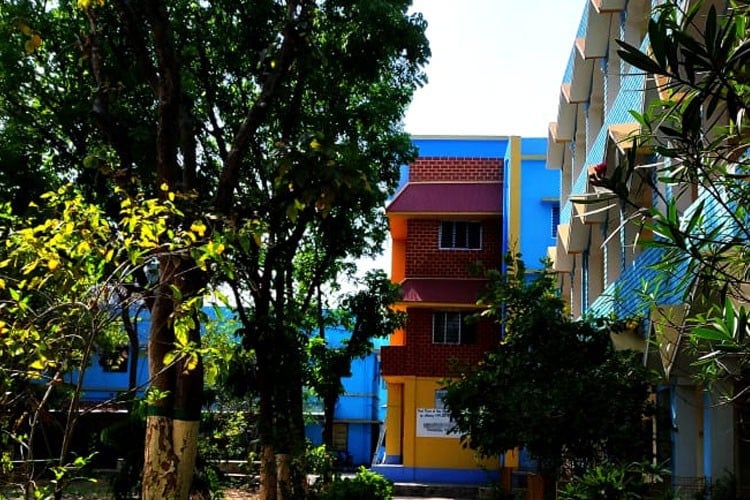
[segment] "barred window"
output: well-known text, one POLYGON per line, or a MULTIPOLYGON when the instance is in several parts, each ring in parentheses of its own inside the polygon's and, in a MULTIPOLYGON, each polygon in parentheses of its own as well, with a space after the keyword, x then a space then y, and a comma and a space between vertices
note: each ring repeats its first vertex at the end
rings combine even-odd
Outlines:
POLYGON ((550 209, 551 217, 551 238, 557 238, 557 230, 560 223, 560 208, 558 204, 556 204, 551 206, 551 211, 550 209))
POLYGON ((476 342, 476 331, 474 323, 467 320, 471 313, 459 312, 435 312, 433 315, 433 344, 472 344, 476 342))
POLYGON ((439 245, 440 249, 481 249, 482 227, 480 222, 458 221, 443 221, 440 226, 439 245))

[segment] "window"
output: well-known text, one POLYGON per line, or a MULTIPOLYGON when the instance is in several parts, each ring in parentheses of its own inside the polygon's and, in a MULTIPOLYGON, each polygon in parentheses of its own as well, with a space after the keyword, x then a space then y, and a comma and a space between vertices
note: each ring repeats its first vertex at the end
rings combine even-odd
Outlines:
POLYGON ((332 448, 336 451, 347 451, 348 445, 348 424, 342 423, 334 423, 333 428, 332 448))
POLYGON ((473 344, 476 340, 476 331, 474 323, 468 320, 472 313, 448 312, 437 312, 433 314, 433 344, 473 344))
POLYGON ((551 211, 550 209, 551 217, 551 238, 557 238, 557 232, 558 226, 560 222, 560 208, 558 204, 556 204, 551 206, 551 211))
POLYGON ((441 249, 481 249, 481 244, 482 227, 480 222, 457 221, 443 221, 440 226, 439 245, 441 249))

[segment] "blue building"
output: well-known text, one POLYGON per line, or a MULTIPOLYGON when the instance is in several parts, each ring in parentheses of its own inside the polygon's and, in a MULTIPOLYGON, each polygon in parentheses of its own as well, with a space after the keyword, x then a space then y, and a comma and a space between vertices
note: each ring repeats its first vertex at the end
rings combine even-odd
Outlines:
MULTIPOLYGON (((131 361, 133 357, 130 346, 122 345, 110 354, 104 356, 95 351, 92 356, 91 362, 85 372, 81 399, 83 403, 99 403, 117 399, 129 390, 131 379, 131 361)), ((150 323, 148 310, 144 308, 136 308, 132 317, 132 323, 138 337, 139 344, 135 374, 135 387, 138 395, 142 395, 147 388, 146 384, 149 379, 147 349, 149 335, 150 323)), ((66 381, 72 384, 78 380, 78 371, 66 374, 66 381)))
MULTIPOLYGON (((373 339, 374 348, 372 352, 362 359, 356 359, 352 362, 350 375, 342 380, 344 392, 337 401, 333 426, 333 452, 338 453, 348 466, 370 465, 376 451, 385 416, 385 387, 380 376, 380 348, 388 339, 373 339)), ((313 398, 308 407, 308 415, 313 420, 306 425, 305 433, 308 439, 316 446, 322 444, 323 422, 323 410, 319 401, 313 398)), ((341 347, 352 333, 340 327, 326 328, 326 340, 331 348, 341 347)))
MULTIPOLYGON (((380 380, 379 348, 387 339, 374 339, 375 349, 367 357, 353 361, 350 376, 342 380, 345 392, 339 399, 335 412, 334 433, 334 451, 339 452, 353 465, 367 465, 371 463, 385 414, 385 389, 380 380)), ((129 346, 122 346, 109 355, 94 354, 91 362, 84 375, 82 402, 86 404, 96 404, 116 399, 129 390, 131 378, 131 355, 129 346)), ((147 344, 150 325, 148 310, 140 307, 134 314, 132 320, 139 339, 139 349, 135 377, 135 385, 138 396, 142 396, 147 387, 149 375, 148 370, 147 344)), ((351 333, 339 326, 326 329, 326 339, 332 347, 340 347, 351 333)), ((203 309, 211 320, 230 323, 234 322, 232 310, 226 308, 220 308, 221 317, 217 317, 217 312, 210 306, 203 309)), ((306 426, 306 435, 313 444, 320 444, 322 440, 322 423, 313 421, 306 426)), ((313 401, 309 409, 309 417, 313 420, 322 418, 322 408, 313 401)), ((77 371, 66 376, 69 383, 77 382, 77 371)), ((116 411, 113 407, 108 407, 109 412, 116 411)))
POLYGON ((525 138, 511 136, 504 157, 504 192, 505 212, 508 216, 503 218, 504 252, 520 252, 528 270, 532 272, 541 270, 541 261, 547 258, 547 248, 556 243, 560 209, 560 178, 558 170, 548 168, 546 156, 547 140, 542 138, 525 138))
MULTIPOLYGON (((610 178, 629 157, 649 173, 648 166, 669 160, 657 156, 649 144, 633 140, 642 132, 631 111, 643 114, 652 103, 669 95, 669 81, 633 68, 619 57, 615 40, 621 40, 650 54, 649 21, 657 12, 651 0, 582 0, 584 10, 561 85, 557 120, 550 124, 547 157, 548 166, 561 170, 561 212, 556 244, 550 251, 560 278, 561 289, 574 317, 586 314, 642 319, 639 329, 613 337, 616 346, 643 351, 644 361, 663 373, 663 382, 654 396, 664 411, 664 418, 658 423, 654 441, 659 460, 669 460, 673 484, 685 496, 702 491, 705 485, 732 473, 737 481, 739 499, 750 494, 750 448, 742 426, 744 409, 720 403, 722 392, 742 389, 723 382, 710 387, 701 385, 695 378, 694 358, 681 340, 688 330, 684 320, 690 309, 678 284, 685 274, 685 267, 675 266, 671 278, 656 284, 654 265, 663 259, 663 249, 635 243, 660 237, 640 230, 637 208, 621 202, 596 180, 610 178), (640 292, 653 295, 657 301, 646 300, 640 292), (647 339, 655 341, 656 348, 648 346, 647 339)), ((696 231, 709 231, 721 225, 726 213, 698 182, 691 184, 635 175, 627 185, 637 205, 664 210, 668 201, 686 221, 700 205, 705 215, 696 231)), ((696 13, 695 26, 703 27, 710 8, 715 7, 720 16, 725 12, 727 1, 704 1, 696 13)), ((685 10, 698 3, 688 0, 680 3, 685 10)), ((718 118, 718 124, 726 124, 726 118, 718 118)))

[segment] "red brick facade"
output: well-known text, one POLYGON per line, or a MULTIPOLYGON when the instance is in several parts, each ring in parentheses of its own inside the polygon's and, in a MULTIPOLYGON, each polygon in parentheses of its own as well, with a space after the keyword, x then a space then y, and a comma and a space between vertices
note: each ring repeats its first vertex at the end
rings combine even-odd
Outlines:
MULTIPOLYGON (((486 268, 499 268, 501 261, 501 216, 496 209, 486 209, 476 216, 469 216, 464 213, 456 213, 455 217, 438 210, 430 217, 431 210, 426 203, 424 212, 420 212, 421 205, 409 207, 415 215, 404 214, 406 241, 401 255, 404 265, 403 275, 405 279, 439 279, 441 287, 454 280, 456 285, 448 284, 454 290, 468 289, 462 286, 467 279, 476 279, 469 268, 480 261, 486 268), (442 221, 474 220, 482 223, 481 249, 440 249, 440 226, 442 221)), ((433 316, 435 312, 456 310, 457 305, 465 311, 477 301, 476 291, 466 293, 467 297, 460 297, 461 293, 443 305, 411 299, 407 304, 407 323, 404 330, 404 345, 384 347, 382 351, 382 375, 397 375, 431 377, 447 377, 455 374, 450 371, 455 363, 474 364, 481 360, 485 352, 493 348, 498 339, 498 326, 484 319, 476 323, 476 340, 471 344, 433 344, 433 316)), ((409 183, 482 183, 483 189, 491 182, 497 185, 498 207, 502 207, 502 159, 429 157, 417 159, 410 167, 409 183)), ((481 188, 468 187, 463 196, 471 196, 472 192, 479 193, 481 188)), ((429 287, 429 280, 419 285, 429 287)), ((430 295, 425 293, 417 296, 424 297, 430 295)))
POLYGON ((493 323, 483 320, 476 325, 477 331, 477 338, 474 344, 453 345, 441 344, 432 344, 432 315, 435 310, 420 308, 409 308, 406 327, 407 335, 407 343, 403 346, 387 346, 382 348, 382 373, 386 375, 399 374, 404 374, 416 376, 447 377, 456 375, 452 370, 456 362, 461 363, 475 364, 483 358, 484 353, 492 348, 498 340, 498 329, 493 323))
POLYGON ((428 158, 419 158, 410 166, 409 175, 409 182, 502 182, 503 164, 503 159, 479 158, 426 157, 428 158))
POLYGON ((501 234, 500 221, 496 218, 482 221, 482 249, 472 250, 439 249, 439 236, 440 220, 422 219, 412 219, 407 222, 406 265, 405 272, 406 278, 432 278, 436 277, 451 278, 470 278, 469 266, 481 261, 487 267, 498 267, 500 263, 499 258, 501 251, 501 234))

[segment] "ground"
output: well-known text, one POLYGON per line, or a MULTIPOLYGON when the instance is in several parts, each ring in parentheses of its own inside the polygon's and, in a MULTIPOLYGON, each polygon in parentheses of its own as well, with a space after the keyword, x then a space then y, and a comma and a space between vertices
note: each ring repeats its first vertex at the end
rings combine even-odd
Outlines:
MULTIPOLYGON (((81 483, 72 485, 66 489, 63 498, 66 500, 109 500, 113 497, 109 491, 109 486, 107 482, 93 483, 81 483)), ((258 500, 260 497, 257 490, 235 486, 228 486, 223 489, 225 500, 258 500)), ((9 500, 22 499, 22 494, 18 493, 17 489, 0 486, 0 498, 9 500)))
POLYGON ((260 495, 255 491, 234 487, 229 487, 224 490, 225 500, 256 500, 260 498, 260 495))

